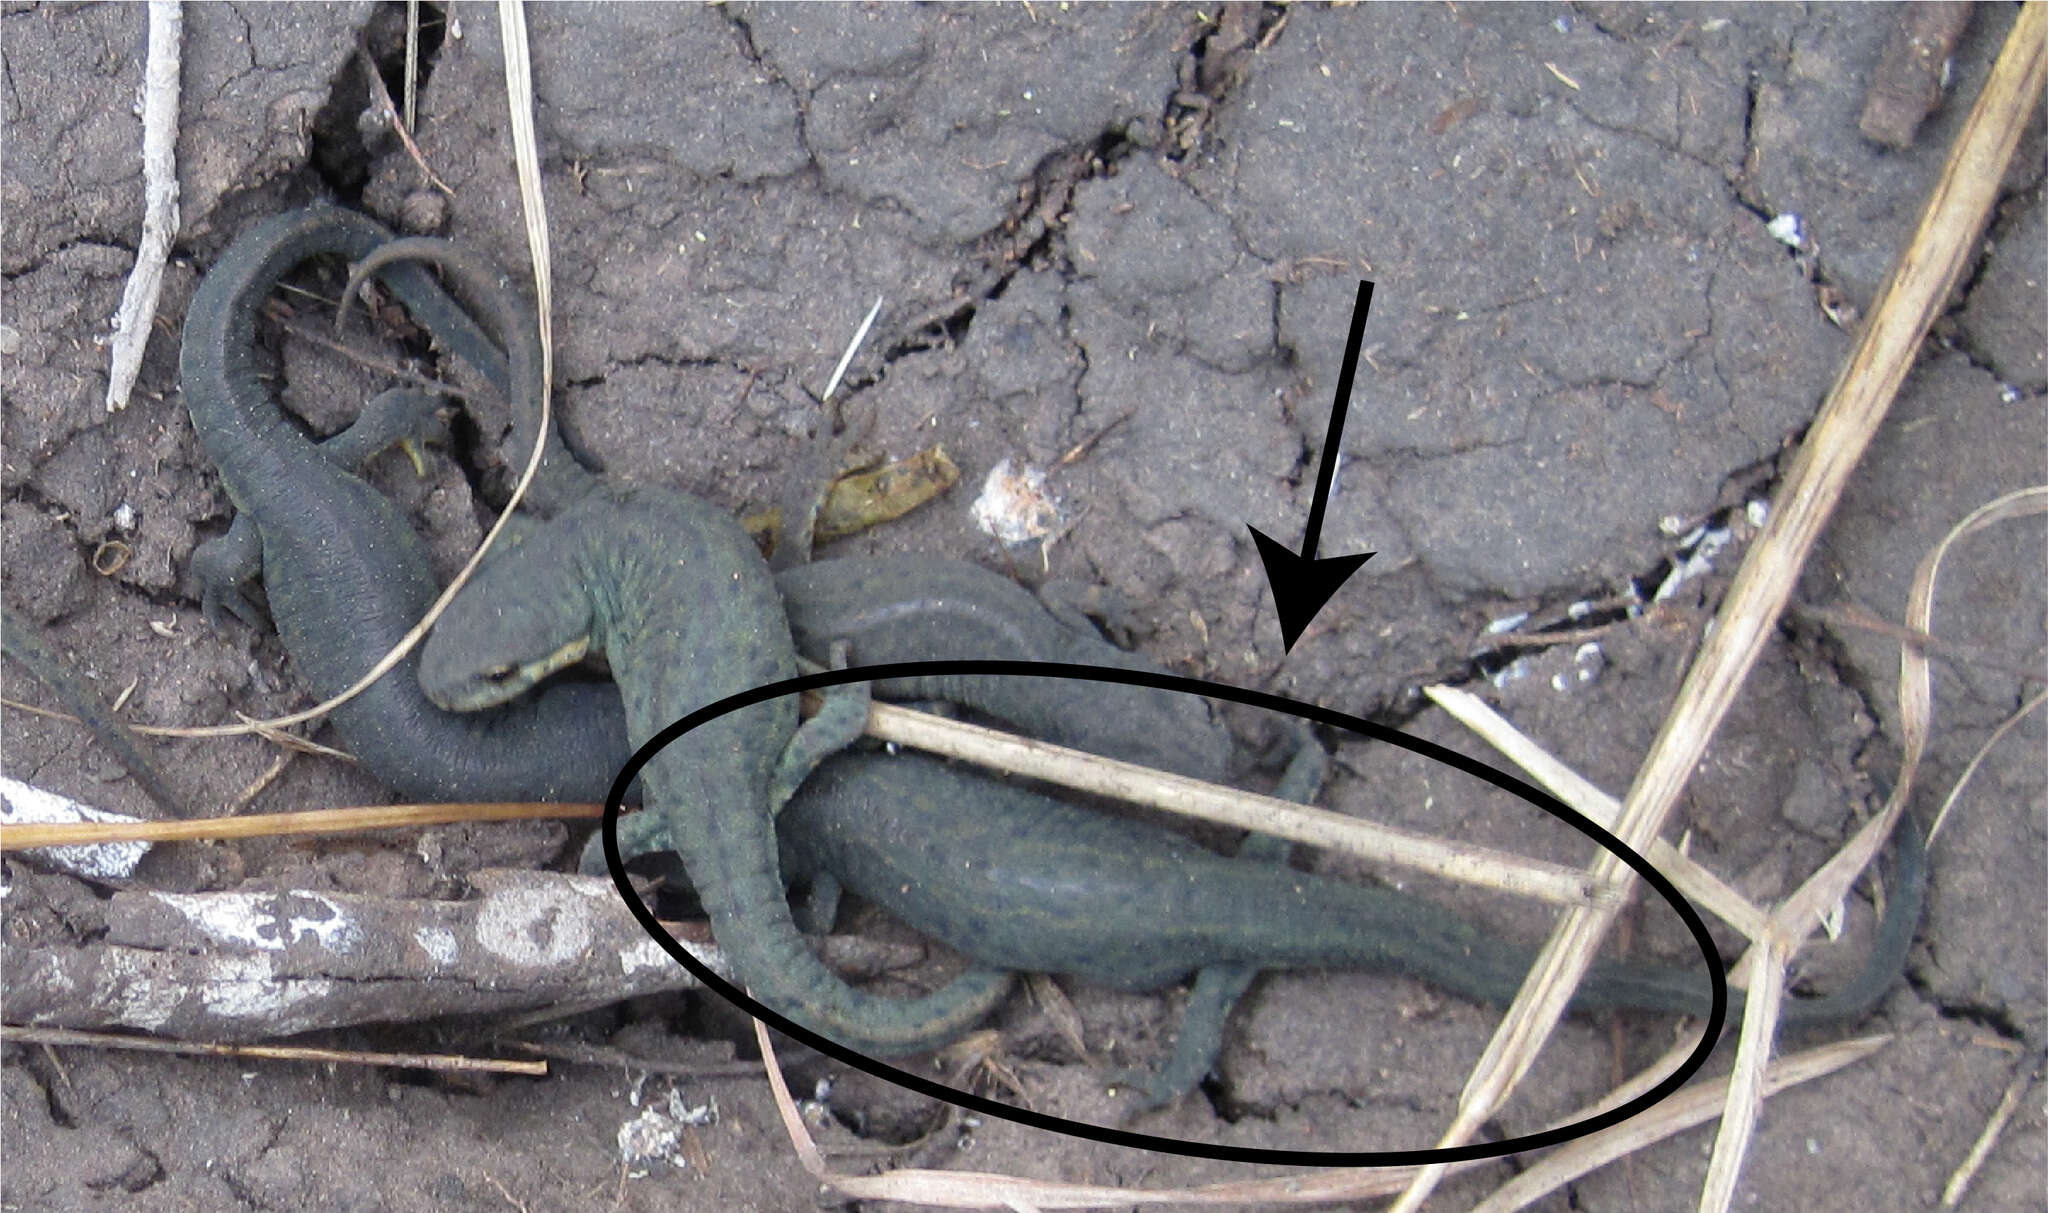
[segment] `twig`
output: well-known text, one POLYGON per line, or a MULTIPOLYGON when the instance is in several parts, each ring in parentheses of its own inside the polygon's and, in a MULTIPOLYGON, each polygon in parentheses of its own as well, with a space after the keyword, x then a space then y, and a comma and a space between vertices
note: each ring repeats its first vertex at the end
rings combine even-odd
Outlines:
POLYGON ((35 628, 6 608, 0 606, 0 651, 19 663, 70 707, 75 714, 68 718, 85 725, 122 764, 150 800, 171 817, 189 817, 192 811, 182 798, 173 792, 161 772, 136 741, 136 730, 107 706, 93 689, 42 640, 35 628))
POLYGON ((1944 1209, 1953 1209, 1960 1205, 1970 1185, 2002 1135, 2019 1105, 2020 1097, 2042 1078, 2044 1063, 2048 1063, 2048 1052, 2037 1050, 2017 1070, 1964 1160, 1950 1176, 1943 1188, 1939 1204, 1944 1209))
POLYGON ((484 1058, 444 1054, 370 1052, 294 1046, 241 1045, 179 1041, 67 1029, 9 1026, 0 1026, 0 1040, 58 1045, 109 1048, 186 1055, 203 1055, 399 1067, 440 1071, 492 1072, 544 1077, 548 1074, 547 1062, 484 1058))
POLYGON ((884 297, 879 295, 856 330, 830 376, 828 383, 820 397, 821 402, 829 400, 840 384, 846 371, 869 332, 883 305, 884 297))
POLYGON ((175 150, 179 103, 182 14, 177 0, 151 0, 148 6, 148 36, 143 88, 143 172, 145 192, 143 227, 135 265, 125 285, 122 301, 113 321, 112 355, 105 409, 110 413, 124 409, 137 378, 156 314, 164 267, 180 225, 175 150))
POLYGON ((1124 413, 1113 419, 1071 447, 1054 462, 1054 468, 1066 466, 1087 457, 1100 442, 1112 433, 1135 418, 1136 414, 1134 409, 1124 413))
POLYGON ((235 816, 276 780, 290 763, 295 754, 294 749, 280 749, 265 769, 228 803, 226 816, 235 816))
MULTIPOLYGON (((386 120, 428 183, 450 198, 454 197, 454 191, 434 173, 410 132, 411 119, 399 113, 376 65, 364 50, 360 55, 360 61, 372 92, 386 120)), ((416 69, 416 44, 409 39, 407 76, 408 115, 410 111, 412 92, 412 74, 416 69)))
POLYGON ((745 1079, 750 1080, 759 1076, 760 1064, 752 1061, 680 1061, 642 1056, 617 1047, 520 1040, 507 1040, 502 1042, 506 1047, 560 1061, 583 1065, 612 1067, 707 1081, 745 1079))
POLYGON ((319 326, 289 320, 283 326, 286 332, 294 337, 337 353, 361 366, 397 378, 403 379, 442 395, 466 401, 475 399, 476 393, 447 381, 423 374, 397 362, 375 356, 330 336, 319 326))
POLYGON ((419 0, 407 0, 406 7, 407 26, 406 30, 403 125, 408 132, 416 126, 416 108, 419 72, 419 46, 420 24, 419 0))

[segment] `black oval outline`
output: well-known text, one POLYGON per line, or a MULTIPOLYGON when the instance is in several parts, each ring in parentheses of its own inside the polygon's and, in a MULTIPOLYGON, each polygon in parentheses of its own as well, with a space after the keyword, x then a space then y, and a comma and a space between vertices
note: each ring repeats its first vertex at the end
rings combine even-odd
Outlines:
POLYGON ((1335 710, 1266 693, 1164 673, 1067 663, 1008 660, 953 660, 878 664, 800 676, 740 692, 702 707, 661 730, 635 751, 612 784, 600 826, 607 868, 626 906, 649 936, 706 987, 761 1021, 821 1052, 899 1086, 986 1115, 1107 1144, 1216 1160, 1321 1167, 1376 1167, 1425 1165, 1494 1158, 1560 1144, 1620 1123, 1653 1107, 1689 1081, 1716 1049, 1728 1012, 1728 986, 1705 922, 1667 877, 1613 834, 1539 788, 1466 755, 1335 710), (1084 1123, 1020 1108, 951 1088, 866 1056, 781 1016, 712 971, 671 937, 633 889, 618 849, 617 825, 626 791, 647 761, 668 744, 718 716, 775 698, 856 682, 941 674, 1047 676, 1127 684, 1222 699, 1296 716, 1386 742, 1471 775, 1522 798, 1570 825, 1619 857, 1672 906, 1698 943, 1711 979, 1711 1005, 1705 1031, 1690 1057, 1662 1082, 1624 1105, 1563 1127, 1499 1141, 1442 1148, 1359 1152, 1267 1149, 1187 1141, 1084 1123))

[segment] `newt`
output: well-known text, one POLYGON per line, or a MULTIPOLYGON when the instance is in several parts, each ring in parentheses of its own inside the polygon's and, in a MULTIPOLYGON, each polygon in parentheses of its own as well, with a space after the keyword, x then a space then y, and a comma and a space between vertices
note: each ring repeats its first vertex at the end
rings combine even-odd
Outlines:
MULTIPOLYGON (((452 604, 425 646, 420 682, 434 702, 455 713, 501 704, 567 663, 595 653, 607 659, 625 707, 629 738, 639 743, 699 707, 732 694, 796 675, 794 644, 766 562, 734 517, 707 503, 653 487, 600 487, 489 560, 452 604)), ((718 717, 664 748, 641 772, 652 814, 699 894, 713 933, 740 983, 769 1008, 852 1048, 880 1056, 918 1052, 952 1039, 981 1017, 1008 990, 1009 974, 977 968, 932 995, 901 1001, 858 991, 820 963, 796 928, 780 878, 772 812, 816 759, 798 728, 794 698, 782 697, 718 717)))
MULTIPOLYGON (((822 661, 833 643, 847 641, 856 664, 977 659, 1047 661, 1161 672, 1157 662, 1111 645, 1082 616, 1056 609, 1013 581, 970 562, 904 554, 827 560, 788 568, 776 577, 800 651, 822 661)), ((880 681, 873 693, 888 700, 941 700, 983 712, 1029 737, 1213 782, 1223 779, 1232 751, 1231 736, 1204 698, 1123 684, 1058 678, 947 675, 880 681)))
MULTIPOLYGON (((258 314, 269 291, 299 264, 324 254, 360 260, 392 237, 369 217, 334 207, 314 207, 263 220, 241 233, 202 280, 188 310, 181 351, 181 379, 194 429, 238 512, 235 529, 196 550, 193 561, 208 619, 218 621, 224 608, 253 623, 257 616, 238 588, 261 571, 272 618, 304 684, 322 700, 350 686, 409 631, 438 593, 423 545, 393 503, 353 472, 348 452, 325 451, 286 417, 263 380, 255 345, 258 314)), ((417 653, 333 714, 335 726, 366 769, 404 796, 421 799, 600 801, 630 752, 616 692, 600 684, 565 683, 492 713, 462 717, 436 710, 416 684, 417 653)), ((418 266, 400 264, 379 275, 424 328, 479 368, 490 367, 495 351, 471 318, 418 266)))
MULTIPOLYGON (((826 762, 788 803, 779 825, 792 872, 821 872, 902 921, 982 964, 1065 975, 1117 989, 1143 991, 1171 985, 1198 968, 1282 969, 1359 968, 1402 973, 1474 1001, 1505 1006, 1523 982, 1535 952, 1413 895, 1294 870, 1279 860, 1220 856, 1165 828, 1087 810, 1016 784, 977 775, 924 756, 848 753, 826 762)), ((1910 816, 1900 819, 1893 886, 1867 962, 1851 982, 1825 997, 1786 1000, 1780 1022, 1796 1026, 1859 1017, 1872 1009, 1899 979, 1919 918, 1925 883, 1924 837, 1910 816)), ((1709 979, 1699 968, 1598 961, 1588 971, 1570 1007, 1579 1013, 1612 1007, 1706 1016, 1712 999, 1709 979)), ((1155 1105, 1199 1081, 1213 1063, 1231 999, 1203 998, 1199 979, 1174 1060, 1144 1087, 1155 1105)), ((1740 1019, 1743 1003, 1731 1006, 1731 1023, 1740 1019)))
MULTIPOLYGON (((518 542, 494 551, 424 645, 418 683, 435 705, 456 714, 502 706, 563 667, 593 655, 606 659, 625 710, 626 736, 636 745, 706 703, 796 675, 796 648, 768 564, 735 518, 707 502, 657 487, 594 485, 547 521, 523 527, 518 542)), ((780 877, 772 814, 823 753, 852 741, 865 719, 864 699, 850 713, 822 714, 799 729, 794 699, 782 697, 721 716, 668 745, 641 771, 646 795, 667 847, 678 854, 737 979, 764 1005, 851 1048, 886 1056, 917 1052, 955 1038, 1005 995, 1011 975, 977 967, 930 996, 898 1000, 857 991, 819 961, 795 926, 780 877)), ((536 416, 542 382, 529 318, 497 307, 492 316, 508 356, 516 408, 536 416)), ((399 260, 431 261, 470 285, 488 287, 477 260, 444 241, 417 238, 386 243, 360 260, 357 278, 399 260)))
MULTIPOLYGON (((201 283, 188 312, 181 368, 194 427, 240 513, 228 535, 201 545, 192 562, 210 620, 224 610, 257 621, 238 588, 262 572, 280 637, 315 695, 324 699, 349 685, 404 636, 436 592, 422 544, 393 505, 353 473, 357 463, 411 432, 396 406, 422 397, 380 397, 348 431, 317 445, 287 420, 261 380, 255 353, 256 315, 271 288, 300 263, 322 254, 361 259, 393 239, 375 220, 340 208, 316 207, 265 220, 241 234, 201 283)), ((554 683, 492 713, 442 712, 418 689, 415 655, 334 714, 337 727, 365 770, 403 795, 424 799, 598 801, 630 753, 623 709, 608 683, 554 683)), ((930 558, 892 558, 873 563, 828 561, 794 570, 778 584, 807 624, 802 651, 822 662, 834 638, 885 654, 919 642, 930 659, 988 657, 984 639, 1001 639, 1012 655, 1113 664, 1129 658, 1087 629, 1064 638, 1060 622, 1016 585, 974 565, 930 558)), ((515 403, 508 461, 521 466, 538 430, 538 401, 513 398, 513 362, 538 367, 538 338, 518 293, 478 258, 442 241, 439 258, 508 349, 504 349, 416 265, 389 262, 376 271, 422 326, 515 403)), ((1228 734, 1184 695, 1121 700, 1117 726, 1132 740, 1103 746, 1112 756, 1150 762, 1158 749, 1179 757, 1159 763, 1190 774, 1213 773, 1228 756, 1228 734)), ((1087 718, 1098 702, 1069 683, 1036 688, 985 681, 969 686, 908 691, 957 690, 969 705, 1030 732, 1035 721, 1087 718)), ((599 480, 572 457, 552 427, 528 504, 546 517, 593 491, 599 480)))
MULTIPOLYGON (((965 561, 926 556, 884 556, 820 561, 785 570, 774 577, 799 651, 816 662, 828 661, 833 644, 845 642, 861 664, 989 658, 1056 661, 1158 671, 1159 665, 1106 642, 1078 612, 1061 610, 1000 575, 965 561)), ((885 698, 943 700, 984 713, 1030 736, 1204 779, 1221 779, 1231 753, 1231 737, 1206 700, 1108 682, 976 676, 885 680, 874 691, 885 698)), ((500 344, 485 339, 457 351, 495 383, 524 385, 513 401, 525 435, 537 425, 539 339, 523 301, 478 254, 444 239, 412 238, 391 241, 358 264, 348 291, 369 274, 410 256, 434 262, 471 301, 500 344)), ((577 463, 550 430, 535 488, 550 516, 603 489, 601 480, 577 463)), ((461 626, 445 618, 437 630, 459 631, 461 626)))

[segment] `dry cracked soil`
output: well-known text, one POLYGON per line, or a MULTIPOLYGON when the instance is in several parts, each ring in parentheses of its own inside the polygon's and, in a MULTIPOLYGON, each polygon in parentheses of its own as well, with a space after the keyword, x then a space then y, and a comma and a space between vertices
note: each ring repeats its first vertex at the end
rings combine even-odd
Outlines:
MULTIPOLYGON (((939 502, 827 552, 926 551, 1107 591, 1141 649, 1175 671, 1313 701, 1477 753, 1418 688, 1440 682, 1475 690, 1608 792, 1624 791, 1781 474, 1926 197, 2015 11, 1980 4, 1955 54, 1946 101, 1903 152, 1863 141, 1856 120, 1892 10, 1831 7, 1071 5, 540 5, 529 13, 541 161, 552 221, 556 400, 569 430, 620 479, 681 488, 739 511, 773 502, 827 414, 815 397, 874 298, 884 307, 833 408, 867 453, 896 457, 941 442, 965 475, 939 502), (1350 305, 1360 278, 1377 287, 1320 550, 1377 553, 1287 652, 1247 527, 1298 538, 1319 467, 1350 305), (1001 461, 1048 469, 1061 520, 1051 542, 1005 547, 976 526, 968 503, 1001 461)), ((4 517, 6 604, 137 722, 207 724, 306 704, 275 636, 202 620, 188 559, 233 513, 179 398, 176 341, 195 282, 246 223, 321 197, 463 241, 526 273, 494 7, 427 5, 416 161, 375 118, 364 64, 400 77, 403 5, 187 5, 178 158, 183 216, 138 391, 125 412, 105 413, 106 333, 140 230, 141 5, 7 4, 4 14, 4 517)), ((559 1064, 548 1078, 442 1079, 394 1069, 6 1045, 3 1206, 10 1209, 761 1209, 830 1207, 786 1143, 759 1073, 727 1073, 740 1034, 715 1006, 667 996, 581 1012, 529 1032, 695 1065, 559 1064), (664 1154, 625 1162, 626 1129, 651 1107, 707 1110, 664 1154)), ((1757 900, 1789 892, 1884 795, 1900 755, 1896 642, 1840 622, 1849 609, 1901 619, 1914 565, 1970 509, 2044 476, 2048 219, 2038 112, 1972 264, 1810 562, 1789 613, 1683 800, 1690 853, 1757 900)), ((1870 1060, 1767 1103, 1736 1199, 1740 1208, 1929 1209, 2009 1083, 2039 1068, 2048 1034, 2048 749, 2036 714, 1992 748, 1932 849, 1930 899, 1902 982, 1865 1027, 1894 1038, 1870 1060)), ((1494 1013, 1383 974, 1269 973, 1237 1013, 1215 1077, 1140 1129, 1238 1145, 1360 1150, 1427 1146, 1445 1123, 1494 1013)), ((1913 808, 1923 816, 2040 683, 2048 626, 2040 518, 1965 541, 1946 563, 1936 627, 1967 651, 1936 663, 1937 728, 1913 808)), ((889 1161, 1157 1187, 1272 1171, 1080 1141, 992 1118, 957 1118, 813 1056, 791 1058, 826 1145, 851 1169, 889 1161)), ((1013 1000, 990 1066, 1039 1111, 1117 1123, 1105 1069, 1157 1055, 1183 998, 1066 987, 1063 1001, 1013 1000)), ((1503 796, 1361 738, 1337 737, 1328 806, 1577 863, 1584 843, 1503 796)), ((415 835, 329 843, 160 846, 122 888, 417 890, 426 854, 415 835)), ((451 572, 490 516, 504 409, 481 397, 419 476, 397 459, 376 467, 451 572)), ((1491 1133, 1529 1133, 1667 1046, 1665 1023, 1570 1019, 1491 1133)), ((114 811, 152 812, 112 758, 76 727, 10 709, 3 720, 7 774, 114 811)), ((1554 1210, 1691 1208, 1711 1138, 1700 1128, 1594 1173, 1538 1203, 1554 1210)), ((112 889, 6 859, 8 949, 93 946, 112 889)), ((387 374, 282 338, 282 402, 317 433, 340 428, 387 374)), ((2048 1123, 2037 1081, 1962 1207, 2042 1208, 2048 1123)), ((247 738, 154 744, 183 795, 224 806, 274 762, 268 743, 247 738)), ((376 803, 389 794, 342 762, 296 757, 247 810, 376 803)), ((325 1031, 312 1043, 480 1052, 500 1025, 449 1022, 325 1031)), ((573 840, 556 825, 464 835, 476 863, 553 863, 573 840)), ((1821 987, 1852 969, 1870 935, 1868 882, 1802 970, 1821 987)), ((1628 920, 1631 954, 1683 962, 1690 943, 1671 915, 1649 906, 1628 920)), ((1526 903, 1427 888, 1498 931, 1539 941, 1526 903)), ((1436 1206, 1465 1207, 1518 1168, 1507 1158, 1448 1182, 1436 1206)), ((1231 719, 1247 753, 1276 729, 1248 711, 1231 719)), ((10 699, 51 698, 10 663, 10 699)))

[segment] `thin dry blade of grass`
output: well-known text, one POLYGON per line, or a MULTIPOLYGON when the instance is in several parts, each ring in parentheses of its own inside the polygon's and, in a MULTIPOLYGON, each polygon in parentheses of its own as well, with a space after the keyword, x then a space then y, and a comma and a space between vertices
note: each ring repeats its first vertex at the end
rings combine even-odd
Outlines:
MULTIPOLYGON (((754 1026, 771 1092, 799 1160, 816 1181, 850 1198, 899 1201, 943 1208, 1009 1208, 1080 1209, 1179 1205, 1199 1207, 1248 1204, 1309 1205, 1372 1199, 1398 1193, 1421 1168, 1334 1168, 1316 1172, 1177 1188, 1127 1188, 1051 1181, 984 1172, 900 1169, 873 1175, 848 1175, 831 1170, 783 1081, 771 1038, 758 1021, 754 1026)), ((1725 1079, 1689 1088, 1625 1123, 1567 1143, 1489 1196, 1481 1208, 1491 1213, 1522 1207, 1557 1187, 1625 1155, 1714 1118, 1725 1096, 1725 1079)), ((1871 1055, 1890 1038, 1874 1037, 1835 1043, 1778 1060, 1767 1074, 1764 1094, 1768 1096, 1835 1071, 1871 1055)), ((1579 1122, 1628 1100, 1655 1085, 1689 1056, 1694 1042, 1688 1040, 1595 1104, 1577 1109, 1548 1128, 1579 1122)), ((1452 1165, 1453 1173, 1491 1164, 1483 1160, 1452 1165)))
POLYGON ((2029 1088, 2040 1082, 2048 1071, 2048 1051, 2036 1049, 2016 1070, 1964 1160, 1952 1173, 1944 1185, 1940 1201, 1940 1208, 1953 1209, 1960 1205, 1971 1184, 2000 1139, 2018 1108, 2020 1099, 2029 1088))
MULTIPOLYGON (((1968 513, 1925 555, 1916 570, 1909 594, 1906 627, 1931 634, 1934 602, 1941 565, 1956 543, 1994 524, 2048 513, 2048 485, 2036 485, 2006 493, 1968 513)), ((1907 757, 1901 763, 1909 772, 1917 769, 1932 725, 1932 670, 1926 654, 1908 645, 1901 650, 1898 698, 1907 757)), ((1948 806, 1946 802, 1929 830, 1930 845, 1944 825, 1948 806)))
POLYGON ((1737 967, 1744 973, 1748 989, 1744 1016, 1738 1036, 1736 1062, 1726 1087, 1721 1123, 1699 1200, 1700 1209, 1726 1209, 1732 1199, 1765 1094, 1764 1082, 1784 991, 1785 970, 1792 949, 1774 939, 1761 947, 1752 947, 1747 964, 1737 967))
MULTIPOLYGON (((1726 1096, 1727 1080, 1718 1080, 1689 1087, 1621 1126, 1568 1143, 1537 1161, 1489 1195, 1471 1213, 1508 1213, 1528 1206, 1562 1186, 1631 1153, 1713 1119, 1726 1096)), ((1762 1087, 1766 1097, 1834 1072, 1871 1056, 1891 1038, 1881 1036, 1842 1041, 1781 1058, 1771 1065, 1762 1087)))

